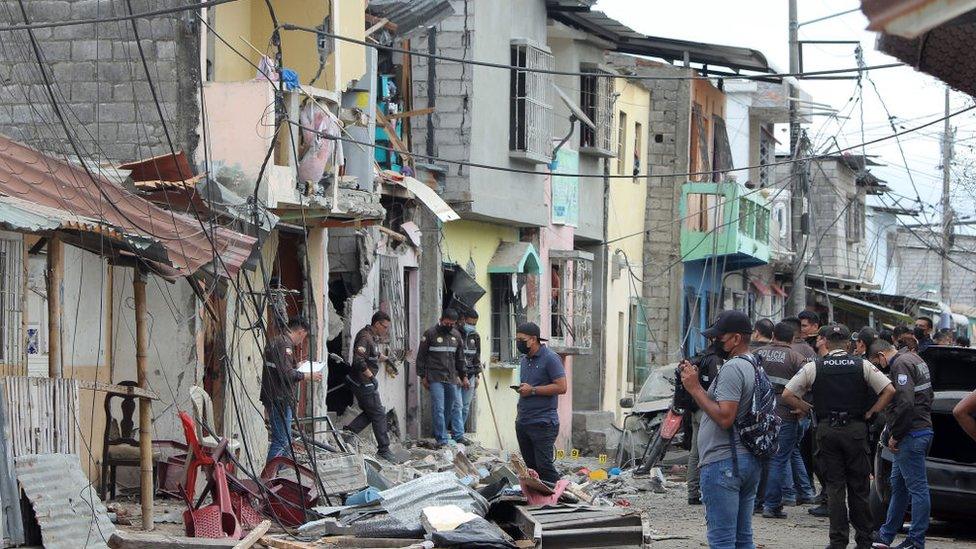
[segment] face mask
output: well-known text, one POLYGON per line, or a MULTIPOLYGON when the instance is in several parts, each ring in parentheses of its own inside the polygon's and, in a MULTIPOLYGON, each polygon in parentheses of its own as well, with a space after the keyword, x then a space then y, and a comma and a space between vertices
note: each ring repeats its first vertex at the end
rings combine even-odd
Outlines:
POLYGON ((924 339, 926 335, 924 329, 920 327, 916 326, 913 330, 913 335, 914 335, 916 339, 920 340, 924 339))
POLYGON ((442 332, 448 332, 452 329, 452 325, 446 325, 443 324, 439 325, 439 330, 442 332))
POLYGON ((731 355, 731 351, 725 349, 725 341, 718 341, 715 349, 715 353, 720 359, 727 360, 731 355))
POLYGON ((516 347, 519 353, 524 354, 529 354, 530 350, 527 343, 523 340, 516 340, 516 347))
POLYGON ((466 324, 464 326, 464 331, 469 334, 473 333, 474 332, 476 327, 474 325, 466 324))

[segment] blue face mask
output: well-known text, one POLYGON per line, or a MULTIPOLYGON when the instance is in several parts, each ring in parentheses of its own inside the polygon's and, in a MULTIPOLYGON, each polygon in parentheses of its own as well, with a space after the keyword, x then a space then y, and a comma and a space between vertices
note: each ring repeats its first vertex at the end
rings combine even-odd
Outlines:
POLYGON ((465 333, 471 334, 475 331, 476 327, 475 325, 466 324, 465 323, 464 328, 465 333))

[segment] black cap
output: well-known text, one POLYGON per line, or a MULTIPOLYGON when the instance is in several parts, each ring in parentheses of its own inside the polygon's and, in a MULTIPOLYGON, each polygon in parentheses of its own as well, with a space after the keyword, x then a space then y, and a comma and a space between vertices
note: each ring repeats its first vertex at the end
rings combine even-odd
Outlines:
POLYGON ((878 339, 878 334, 876 330, 870 327, 864 327, 858 332, 856 336, 856 340, 862 342, 866 348, 870 347, 873 342, 878 339))
POLYGON ((821 327, 819 334, 820 336, 832 341, 847 340, 851 339, 851 331, 843 324, 837 324, 832 324, 821 327))
POLYGON ((541 337, 541 333, 540 329, 538 325, 532 322, 525 322, 517 326, 516 333, 536 337, 540 341, 547 341, 547 339, 541 337))
POLYGON ((723 311, 718 316, 715 322, 709 328, 702 332, 702 336, 709 338, 716 338, 722 335, 730 333, 749 334, 753 333, 753 326, 751 321, 747 315, 739 311, 723 311))

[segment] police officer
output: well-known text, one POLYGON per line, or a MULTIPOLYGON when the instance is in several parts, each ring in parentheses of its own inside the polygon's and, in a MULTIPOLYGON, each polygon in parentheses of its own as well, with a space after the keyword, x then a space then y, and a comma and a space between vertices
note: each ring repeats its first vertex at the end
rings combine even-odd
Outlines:
MULTIPOLYGON (((812 502, 815 495, 807 479, 808 475, 802 460, 799 456, 798 448, 806 427, 785 403, 779 398, 774 412, 783 421, 779 433, 779 448, 768 464, 768 472, 764 490, 761 490, 757 500, 763 503, 763 516, 767 518, 786 518, 786 514, 783 510, 784 492, 793 492, 794 475, 801 478, 801 484, 805 493, 799 494, 799 501, 812 502), (794 464, 799 470, 793 471, 794 464), (793 459, 795 452, 797 459, 793 459)), ((761 363, 777 395, 781 395, 787 383, 801 368, 806 361, 791 345, 795 336, 795 329, 790 323, 780 322, 773 328, 773 338, 771 343, 754 351, 756 355, 762 359, 761 363)))
MULTIPOLYGON (((692 436, 687 468, 688 501, 689 505, 701 505, 700 479, 698 465, 699 457, 698 434, 703 413, 684 389, 683 384, 677 383, 675 390, 676 397, 675 401, 676 405, 685 409, 691 414, 692 436)), ((724 360, 720 355, 721 351, 721 343, 716 340, 711 342, 704 352, 692 359, 692 363, 698 368, 700 385, 707 390, 718 371, 724 360)))
POLYGON ((889 342, 878 340, 869 348, 869 359, 883 370, 887 370, 895 391, 895 397, 886 410, 887 444, 893 455, 893 464, 891 472, 891 497, 885 523, 878 532, 879 541, 874 547, 887 548, 901 527, 909 501, 911 504, 911 522, 907 539, 897 548, 923 548, 928 525, 931 504, 926 472, 925 460, 931 445, 934 434, 931 416, 933 393, 930 375, 926 363, 914 352, 907 350, 896 350, 889 342))
POLYGON ((846 496, 850 503, 850 522, 854 525, 856 546, 860 549, 871 548, 871 516, 868 502, 870 467, 867 444, 868 430, 867 423, 891 401, 896 392, 889 379, 868 361, 845 352, 851 333, 842 323, 821 327, 817 344, 827 349, 827 354, 807 363, 790 381, 783 392, 783 400, 800 415, 814 410, 818 422, 815 437, 817 445, 817 464, 826 480, 830 528, 830 549, 847 548, 849 539, 848 510, 844 500, 846 496), (813 392, 813 406, 800 399, 809 391, 813 392), (874 406, 869 406, 869 390, 879 396, 874 406))
POLYGON ((390 444, 385 409, 380 399, 378 382, 376 377, 379 371, 379 364, 388 359, 377 350, 377 341, 385 337, 390 330, 391 320, 387 313, 379 311, 373 315, 370 325, 364 327, 357 333, 354 343, 352 370, 345 380, 356 398, 362 412, 347 425, 346 429, 354 433, 358 433, 371 423, 377 446, 377 456, 392 462, 397 462, 396 456, 388 449, 390 444))
POLYGON ((462 385, 462 425, 467 425, 471 404, 477 389, 479 375, 482 371, 481 356, 481 338, 476 329, 479 316, 477 312, 472 309, 466 314, 462 328, 462 334, 464 338, 464 352, 466 364, 467 384, 462 385))
POLYGON ((451 439, 448 432, 449 426, 454 442, 470 444, 470 440, 464 437, 461 407, 461 385, 468 384, 463 338, 455 327, 459 315, 454 309, 446 309, 442 314, 439 324, 429 329, 422 335, 417 357, 417 374, 424 386, 429 391, 432 405, 432 428, 434 437, 439 446, 445 446, 451 439))

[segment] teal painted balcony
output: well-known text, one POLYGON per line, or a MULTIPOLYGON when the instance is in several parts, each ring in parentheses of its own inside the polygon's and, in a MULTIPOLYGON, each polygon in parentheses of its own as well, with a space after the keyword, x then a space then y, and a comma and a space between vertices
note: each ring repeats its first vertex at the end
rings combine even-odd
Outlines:
POLYGON ((680 204, 681 226, 680 232, 682 261, 687 262, 715 259, 722 260, 726 270, 735 270, 766 264, 769 259, 769 236, 770 210, 763 195, 734 182, 717 183, 697 182, 688 182, 683 185, 680 204))

